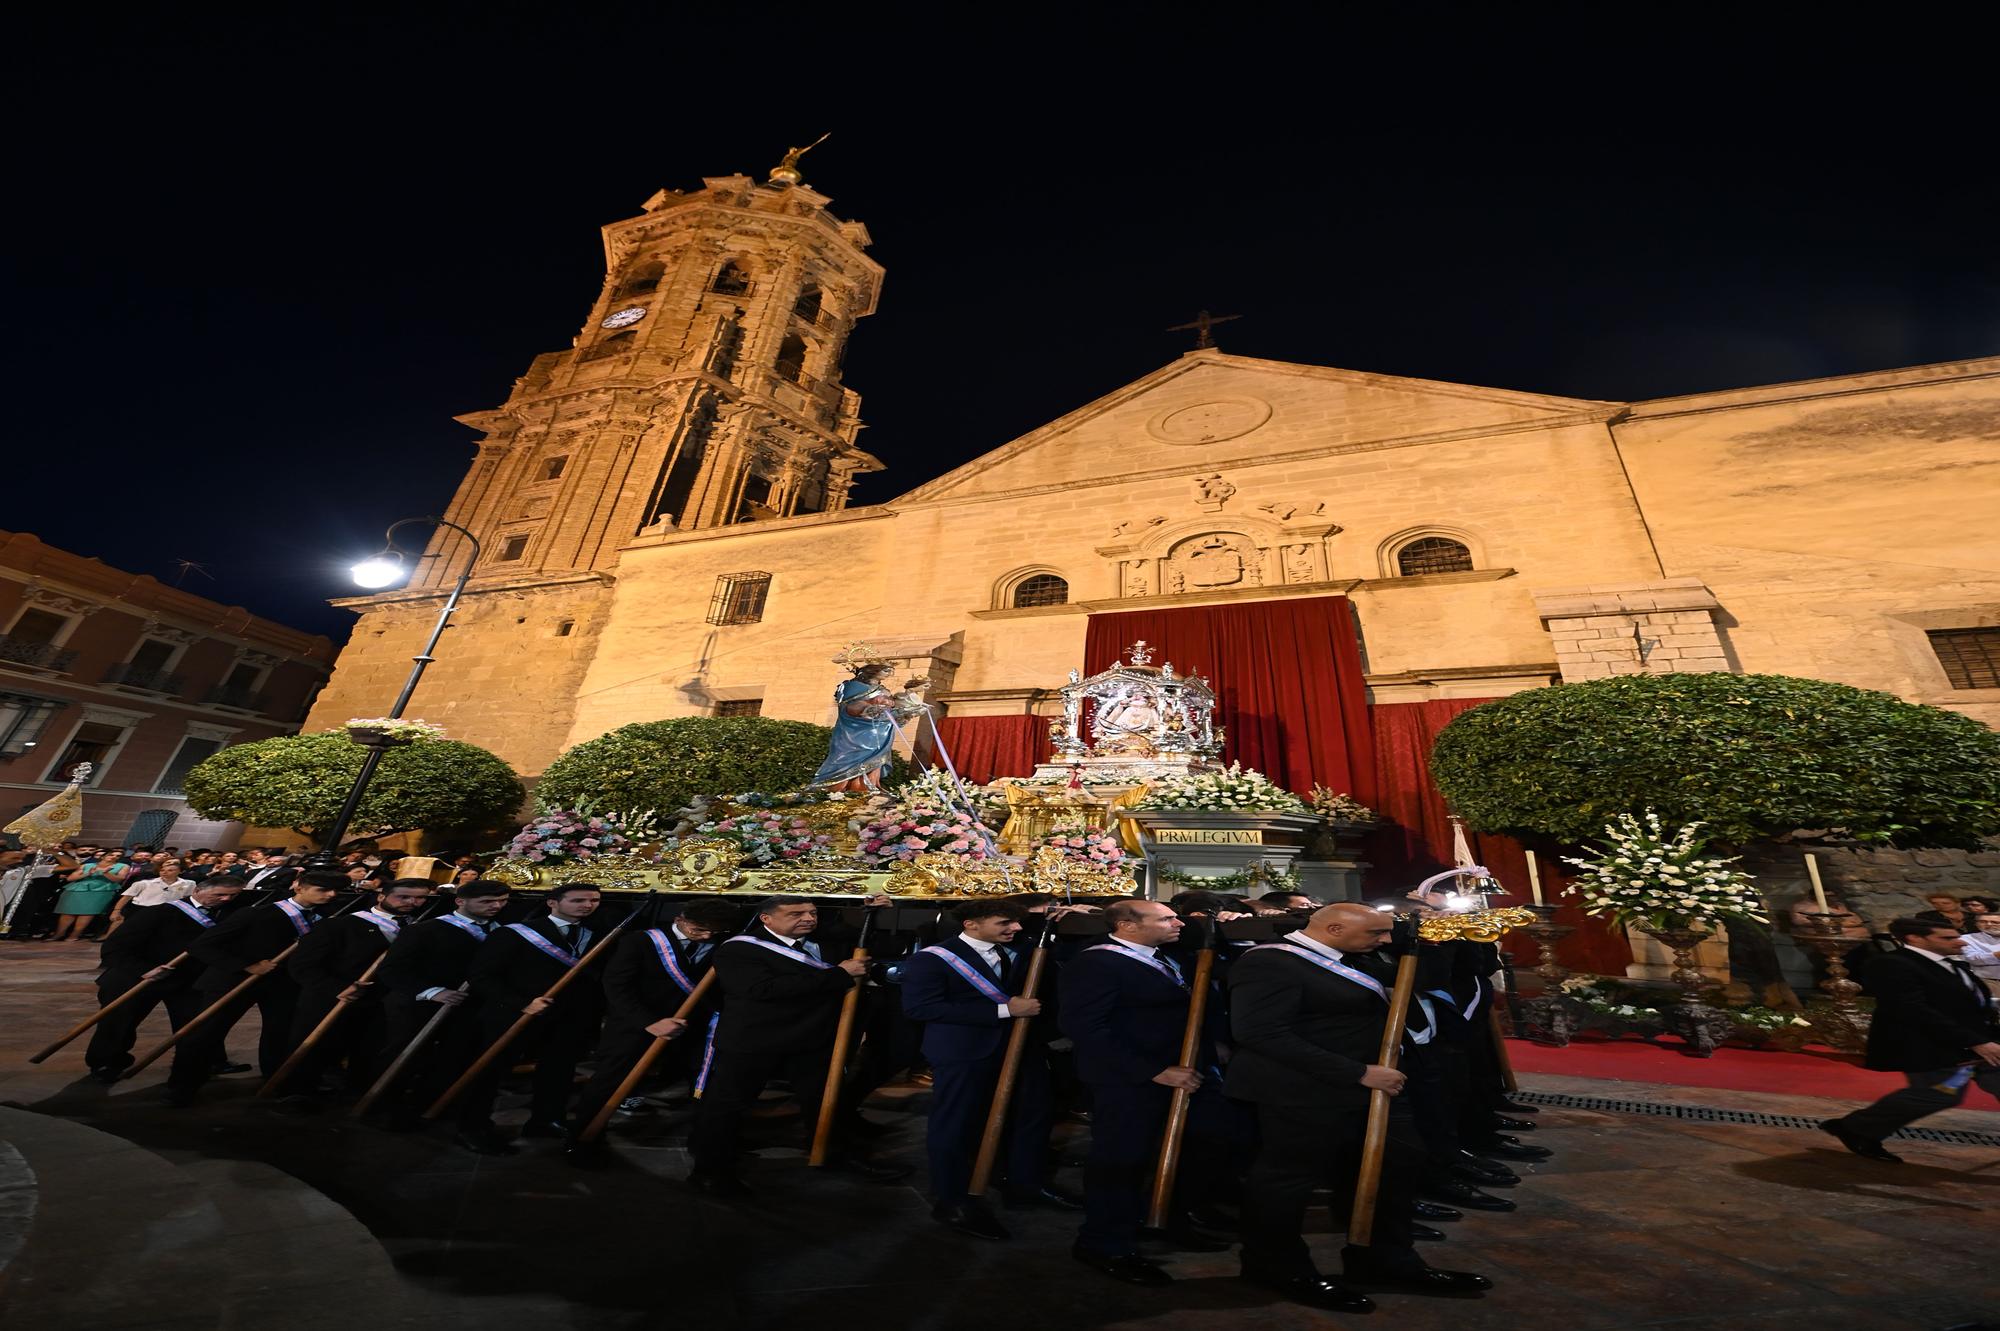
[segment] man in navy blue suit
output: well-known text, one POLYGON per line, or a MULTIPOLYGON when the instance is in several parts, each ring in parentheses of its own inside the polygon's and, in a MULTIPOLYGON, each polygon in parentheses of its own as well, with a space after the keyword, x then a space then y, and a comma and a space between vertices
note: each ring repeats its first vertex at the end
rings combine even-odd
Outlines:
MULTIPOLYGON (((1042 1010, 1039 999, 1020 996, 1028 968, 1026 951, 1013 945, 1022 927, 1019 907, 1004 901, 975 901, 955 908, 951 917, 961 930, 956 937, 914 953, 902 966, 901 996, 905 1015, 924 1024, 922 1051, 933 1071, 933 1091, 926 1130, 935 1219, 975 1237, 1005 1239, 1010 1234, 981 1199, 968 1198, 967 1190, 976 1148, 984 1127, 1014 1023, 1033 1020, 1042 1010)), ((1041 1204, 1073 1209, 1077 1203, 1044 1185, 1051 1116, 1048 1071, 1043 1050, 1031 1040, 1023 1056, 1010 1107, 1006 1145, 1007 1195, 1012 1205, 1041 1204)))
POLYGON ((1085 1168, 1085 1218, 1072 1252, 1075 1259, 1126 1283, 1160 1286, 1173 1279, 1160 1265, 1138 1253, 1138 1241, 1151 1165, 1175 1089, 1198 1090, 1203 1080, 1198 1070, 1178 1066, 1191 998, 1185 974, 1163 950, 1179 938, 1183 923, 1171 907, 1155 902, 1124 899, 1104 909, 1110 940, 1084 950, 1064 967, 1059 987, 1061 1031, 1074 1043, 1079 1077, 1090 1086, 1093 1106, 1091 1145, 1085 1168))

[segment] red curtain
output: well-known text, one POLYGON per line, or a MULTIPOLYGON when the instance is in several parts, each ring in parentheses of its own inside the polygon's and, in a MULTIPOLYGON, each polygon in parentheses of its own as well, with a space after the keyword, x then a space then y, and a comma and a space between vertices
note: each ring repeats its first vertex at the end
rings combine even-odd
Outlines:
POLYGON ((1305 795, 1316 784, 1351 793, 1367 805, 1375 802, 1375 769, 1370 757, 1370 728, 1357 635, 1349 601, 1339 596, 1091 615, 1087 626, 1085 674, 1095 674, 1123 659, 1133 642, 1143 639, 1152 647, 1154 666, 1171 662, 1178 673, 1206 675, 1218 692, 1217 723, 1226 728, 1225 757, 1261 772, 1286 788, 1305 795))
POLYGON ((1030 776, 1036 764, 1049 758, 1052 748, 1047 732, 1048 718, 1031 715, 1002 715, 969 717, 946 717, 938 723, 939 733, 957 771, 969 783, 984 783, 1003 776, 1030 776))
MULTIPOLYGON (((1431 777, 1429 755, 1439 732, 1456 716, 1493 699, 1451 699, 1399 704, 1377 704, 1372 708, 1378 800, 1374 807, 1392 822, 1372 839, 1371 897, 1406 890, 1424 878, 1452 866, 1452 832, 1446 804, 1431 777)), ((1628 943, 1601 921, 1584 915, 1571 900, 1559 895, 1568 881, 1558 856, 1544 852, 1538 856, 1545 900, 1558 906, 1557 921, 1576 930, 1558 945, 1559 960, 1577 970, 1621 976, 1631 956, 1628 943)), ((1511 895, 1499 899, 1499 905, 1527 904, 1531 900, 1524 847, 1511 837, 1467 832, 1475 861, 1494 871, 1511 895)), ((1519 962, 1533 966, 1539 955, 1533 940, 1522 932, 1508 933, 1505 944, 1519 962)))

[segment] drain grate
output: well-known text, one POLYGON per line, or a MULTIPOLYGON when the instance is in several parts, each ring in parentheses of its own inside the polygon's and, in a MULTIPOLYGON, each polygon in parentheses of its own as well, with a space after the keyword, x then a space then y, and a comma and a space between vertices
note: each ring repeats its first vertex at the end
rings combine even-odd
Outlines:
MULTIPOLYGON (((1695 1121, 1793 1129, 1817 1130, 1820 1118, 1731 1110, 1690 1104, 1645 1102, 1528 1091, 1511 1092, 1512 1098, 1549 1107, 1644 1115, 1695 1121)), ((1908 1126, 1894 1135, 1902 1139, 1953 1145, 2000 1147, 2000 1134, 1908 1126)))

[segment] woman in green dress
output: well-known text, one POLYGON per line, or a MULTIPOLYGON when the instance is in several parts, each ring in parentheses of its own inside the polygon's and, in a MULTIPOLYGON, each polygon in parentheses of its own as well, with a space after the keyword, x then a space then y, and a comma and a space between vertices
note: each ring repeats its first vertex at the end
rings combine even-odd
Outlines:
POLYGON ((105 913, 117 898, 129 869, 120 859, 117 849, 102 853, 94 863, 88 864, 68 875, 66 887, 57 900, 58 927, 52 941, 84 941, 84 933, 94 918, 105 913))

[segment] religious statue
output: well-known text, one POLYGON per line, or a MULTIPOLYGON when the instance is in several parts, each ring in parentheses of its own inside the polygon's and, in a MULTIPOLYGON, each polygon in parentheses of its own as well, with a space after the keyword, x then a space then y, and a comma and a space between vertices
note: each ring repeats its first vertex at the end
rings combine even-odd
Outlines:
POLYGON ((800 160, 804 154, 830 137, 830 131, 810 144, 800 147, 789 147, 779 165, 770 171, 768 178, 772 183, 799 185, 803 179, 799 166, 800 160))
POLYGON ((929 681, 920 679, 908 681, 900 693, 891 693, 884 682, 893 668, 892 663, 880 659, 864 644, 853 644, 833 660, 848 669, 853 677, 837 685, 834 695, 837 711, 828 755, 810 784, 840 791, 866 792, 880 789, 882 772, 889 760, 901 721, 925 709, 920 691, 929 681))

